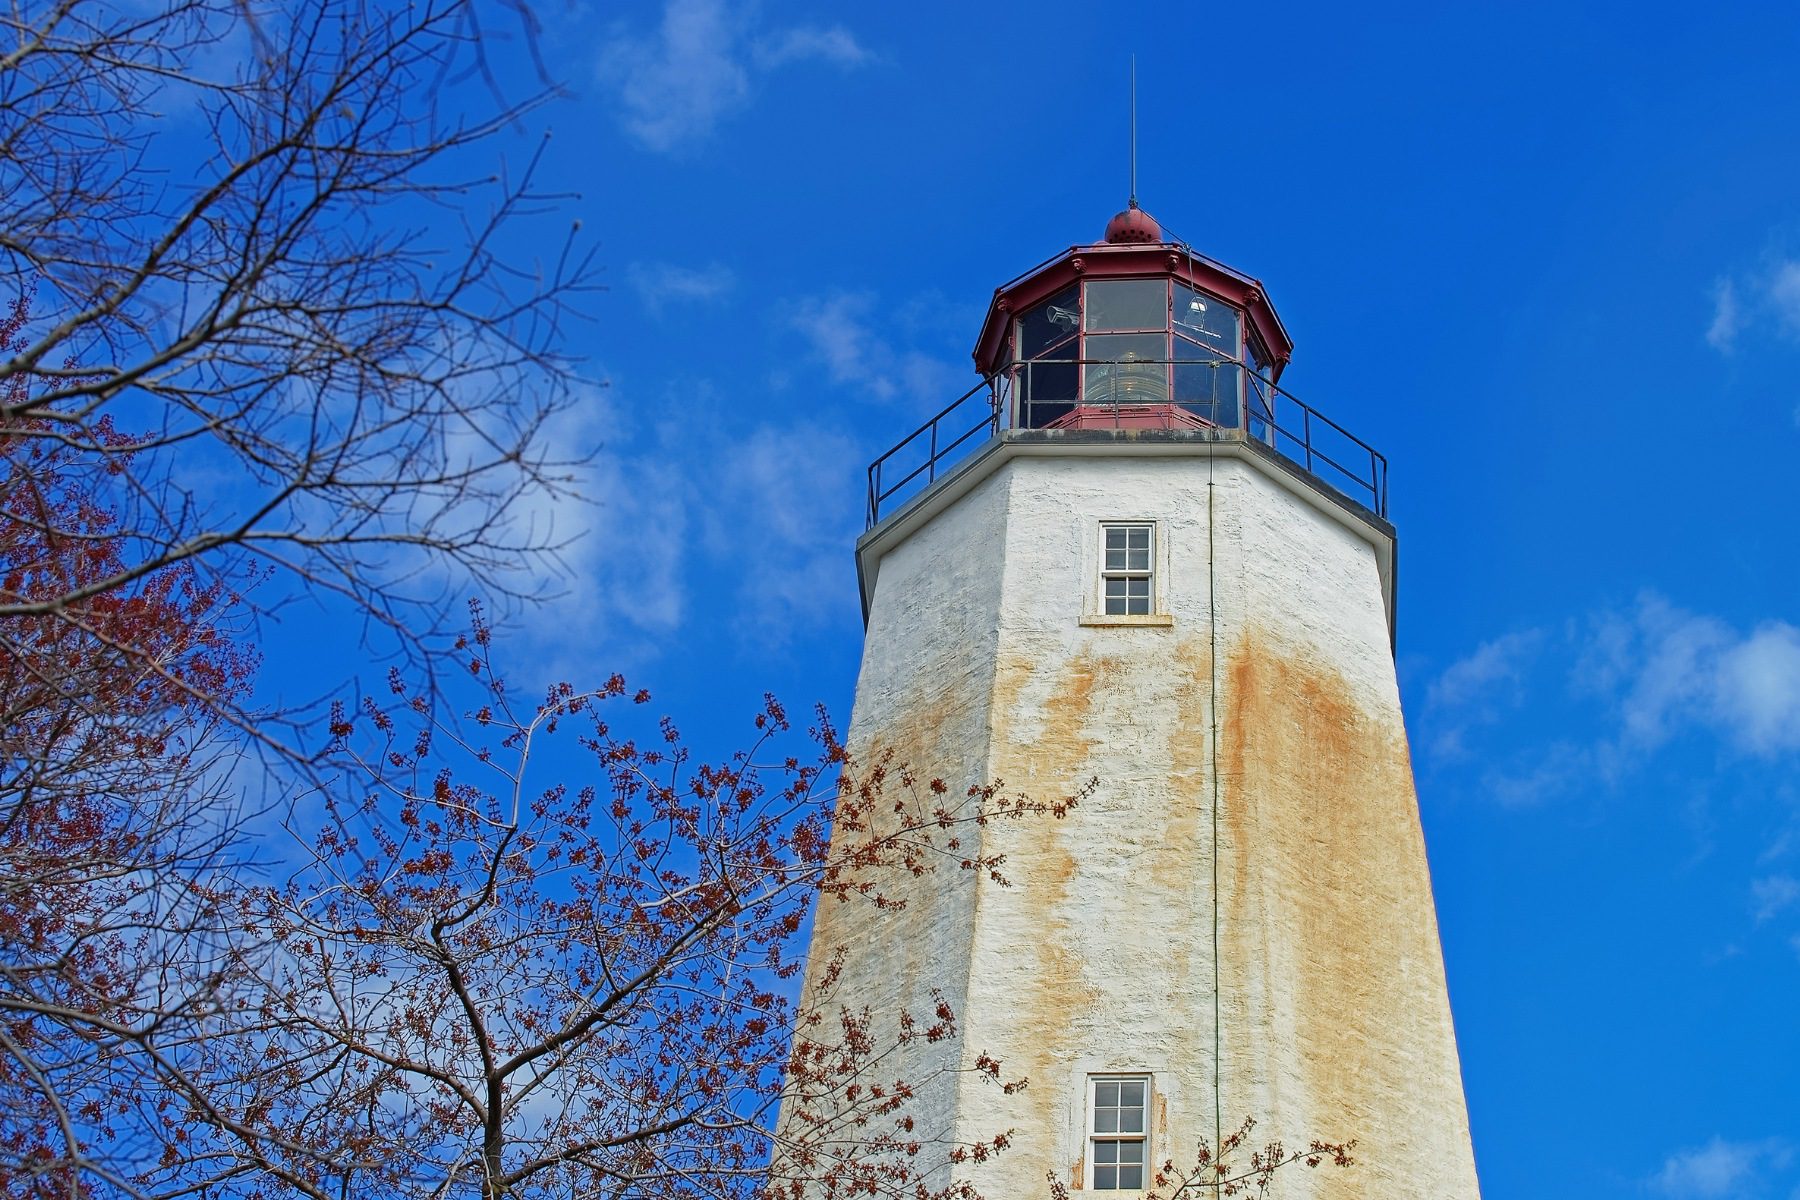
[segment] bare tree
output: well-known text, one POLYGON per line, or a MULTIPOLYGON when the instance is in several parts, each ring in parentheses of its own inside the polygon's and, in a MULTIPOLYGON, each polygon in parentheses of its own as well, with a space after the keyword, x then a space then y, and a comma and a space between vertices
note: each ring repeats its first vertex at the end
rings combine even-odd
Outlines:
POLYGON ((506 96, 485 51, 483 19, 503 19, 530 41, 530 13, 505 1, 21 0, 0 13, 0 717, 0 1195, 139 1193, 171 1095, 162 1050, 229 1027, 224 999, 257 964, 241 858, 258 851, 242 839, 230 739, 248 734, 285 754, 303 748, 266 713, 246 710, 254 617, 305 593, 335 598, 391 648, 429 662, 449 597, 531 593, 558 534, 526 523, 515 502, 565 485, 545 428, 578 394, 561 326, 591 273, 569 230, 550 237, 547 261, 519 253, 521 225, 543 208, 531 171, 501 166, 495 141, 549 95, 539 82, 506 96))
MULTIPOLYGON (((1170 1200, 1233 1197, 1261 1200, 1269 1195, 1281 1177, 1302 1166, 1315 1170, 1323 1165, 1340 1169, 1355 1166, 1356 1141, 1336 1142, 1313 1139, 1300 1149, 1277 1139, 1257 1145, 1249 1140, 1258 1122, 1247 1116, 1236 1130, 1223 1136, 1216 1150, 1204 1136, 1200 1139, 1192 1166, 1181 1166, 1167 1159, 1154 1171, 1143 1200, 1170 1200)), ((1048 1176, 1049 1200, 1071 1200, 1072 1190, 1057 1174, 1048 1176)))
MULTIPOLYGON (((283 0, 166 0, 148 6, 99 0, 27 0, 0 13, 0 290, 29 298, 32 319, 0 362, 0 428, 16 448, 39 441, 63 448, 66 468, 104 480, 117 565, 56 593, 0 593, 0 617, 43 615, 186 561, 222 574, 259 560, 309 588, 342 594, 383 628, 416 647, 463 589, 433 584, 431 570, 454 566, 490 597, 534 589, 529 569, 557 535, 522 525, 511 504, 526 492, 563 487, 565 475, 544 439, 546 423, 575 396, 561 345, 566 301, 589 284, 588 261, 560 236, 548 261, 515 261, 517 221, 540 206, 531 169, 494 171, 494 155, 473 153, 546 97, 544 91, 496 105, 476 0, 283 0)), ((292 593, 280 583, 256 594, 265 606, 292 593)), ((45 527, 42 536, 80 541, 82 529, 45 527)))
MULTIPOLYGON (((800 935, 813 902, 894 905, 893 882, 935 869, 999 872, 961 841, 978 822, 1065 810, 977 788, 963 792, 878 763, 859 771, 821 717, 813 753, 795 757, 782 708, 768 701, 746 751, 710 764, 694 760, 672 723, 645 722, 617 676, 593 692, 561 687, 520 711, 489 666, 487 631, 479 623, 464 649, 483 689, 466 738, 396 678, 401 711, 337 715, 333 728, 361 767, 347 789, 330 797, 307 864, 287 885, 252 896, 245 917, 269 951, 223 995, 211 1025, 111 1031, 156 1064, 158 1094, 179 1099, 136 1112, 135 1130, 158 1143, 133 1183, 144 1194, 467 1196, 751 1197, 765 1195, 775 1139, 810 1196, 920 1196, 931 1168, 995 1146, 940 1146, 913 1129, 911 1095, 925 1081, 895 1078, 898 1048, 958 1036, 947 1003, 886 1026, 828 993, 797 1001, 800 935), (775 1129, 780 1105, 830 1116, 775 1129), (531 782, 576 774, 586 786, 531 782)), ((1004 1088, 999 1064, 980 1056, 967 1069, 1004 1088)))

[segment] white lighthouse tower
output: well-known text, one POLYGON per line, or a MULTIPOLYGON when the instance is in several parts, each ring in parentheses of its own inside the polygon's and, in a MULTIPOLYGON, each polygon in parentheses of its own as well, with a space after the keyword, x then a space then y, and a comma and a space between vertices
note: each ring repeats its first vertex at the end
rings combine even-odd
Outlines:
POLYGON ((870 468, 870 528, 856 548, 868 629, 849 742, 865 758, 889 749, 927 778, 1005 782, 1009 791, 1061 796, 1091 778, 1098 786, 1067 818, 994 823, 981 830, 983 854, 1004 853, 1009 889, 938 871, 920 881, 898 915, 827 903, 814 928, 815 961, 847 951, 836 994, 875 1011, 925 1010, 939 988, 960 1018, 960 1042, 916 1045, 895 1072, 918 1077, 985 1051, 1030 1084, 1008 1096, 968 1075, 947 1075, 920 1096, 919 1136, 971 1142, 1011 1129, 1010 1148, 990 1161, 953 1168, 992 1200, 1046 1195, 1048 1174, 1076 1191, 1141 1192, 1155 1163, 1192 1164, 1195 1147, 1257 1117, 1259 1138, 1357 1140, 1354 1169, 1283 1174, 1280 1195, 1474 1200, 1478 1190, 1434 909, 1393 662, 1395 531, 1386 519, 1386 462, 1373 449, 1277 386, 1292 343, 1260 284, 1171 240, 1135 205, 1109 223, 1103 243, 1073 247, 997 290, 973 356, 984 382, 870 468))

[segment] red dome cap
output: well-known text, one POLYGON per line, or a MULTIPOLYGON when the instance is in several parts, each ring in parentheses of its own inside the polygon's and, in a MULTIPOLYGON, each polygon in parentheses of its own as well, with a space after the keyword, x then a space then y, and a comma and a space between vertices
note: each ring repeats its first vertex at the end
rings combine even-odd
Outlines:
POLYGON ((1161 243, 1161 231, 1156 221, 1133 203, 1130 207, 1114 216, 1108 223, 1105 230, 1104 241, 1110 244, 1146 244, 1161 243))

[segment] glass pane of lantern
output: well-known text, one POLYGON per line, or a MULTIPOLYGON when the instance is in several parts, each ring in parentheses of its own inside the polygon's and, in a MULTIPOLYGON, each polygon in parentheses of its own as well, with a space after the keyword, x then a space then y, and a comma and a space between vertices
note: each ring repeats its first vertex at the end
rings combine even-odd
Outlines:
POLYGON ((1238 423, 1239 402, 1238 383, 1240 368, 1219 350, 1199 345, 1179 335, 1174 340, 1175 357, 1178 361, 1174 371, 1174 400, 1185 408, 1212 424, 1225 427, 1235 427, 1238 423))
POLYGON ((1245 361, 1252 371, 1266 378, 1271 378, 1268 360, 1268 356, 1263 352, 1260 342, 1254 336, 1245 338, 1245 361))
POLYGON ((1166 279, 1093 281, 1086 285, 1085 329, 1089 331, 1124 330, 1160 330, 1168 328, 1168 285, 1166 279))
MULTIPOLYGON (((1020 318, 1018 326, 1018 353, 1021 358, 1045 357, 1047 351, 1077 331, 1079 323, 1079 285, 1071 286, 1028 311, 1020 318)), ((1076 358, 1073 345, 1057 352, 1053 357, 1076 358)))
POLYGON ((1116 334, 1084 337, 1084 356, 1090 362, 1084 367, 1083 403, 1104 405, 1166 403, 1169 397, 1167 368, 1163 361, 1166 353, 1166 338, 1159 334, 1116 334))
MULTIPOLYGON (((1022 427, 1042 428, 1073 410, 1077 394, 1078 367, 1072 362, 1038 362, 1023 362, 1018 369, 1019 410, 1022 427)), ((1072 358, 1075 348, 1075 342, 1071 341, 1065 350, 1072 358)))
POLYGON ((1176 284, 1173 305, 1174 328, 1177 333, 1192 338, 1233 358, 1239 354, 1240 318, 1238 310, 1222 300, 1181 284, 1176 284))

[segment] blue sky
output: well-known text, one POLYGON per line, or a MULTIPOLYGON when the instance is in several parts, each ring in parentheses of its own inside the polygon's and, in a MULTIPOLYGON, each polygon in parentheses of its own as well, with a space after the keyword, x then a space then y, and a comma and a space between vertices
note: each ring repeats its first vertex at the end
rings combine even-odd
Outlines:
POLYGON ((1200 250, 1264 280, 1297 345, 1283 384, 1387 453, 1401 550, 1398 653, 1481 1175, 1488 1196, 1800 1197, 1800 538, 1793 498, 1800 443, 1800 16, 1789 5, 1224 6, 1067 4, 858 6, 671 2, 546 8, 545 56, 572 94, 530 118, 519 147, 553 130, 546 171, 606 263, 609 288, 571 337, 605 387, 557 435, 601 452, 585 483, 595 503, 545 511, 575 542, 561 601, 518 619, 511 656, 534 672, 594 679, 621 668, 703 741, 724 748, 765 689, 847 715, 862 636, 850 545, 862 526, 863 466, 974 381, 968 354, 993 287, 1069 244, 1093 240, 1125 199, 1127 55, 1138 55, 1142 203, 1200 250))

